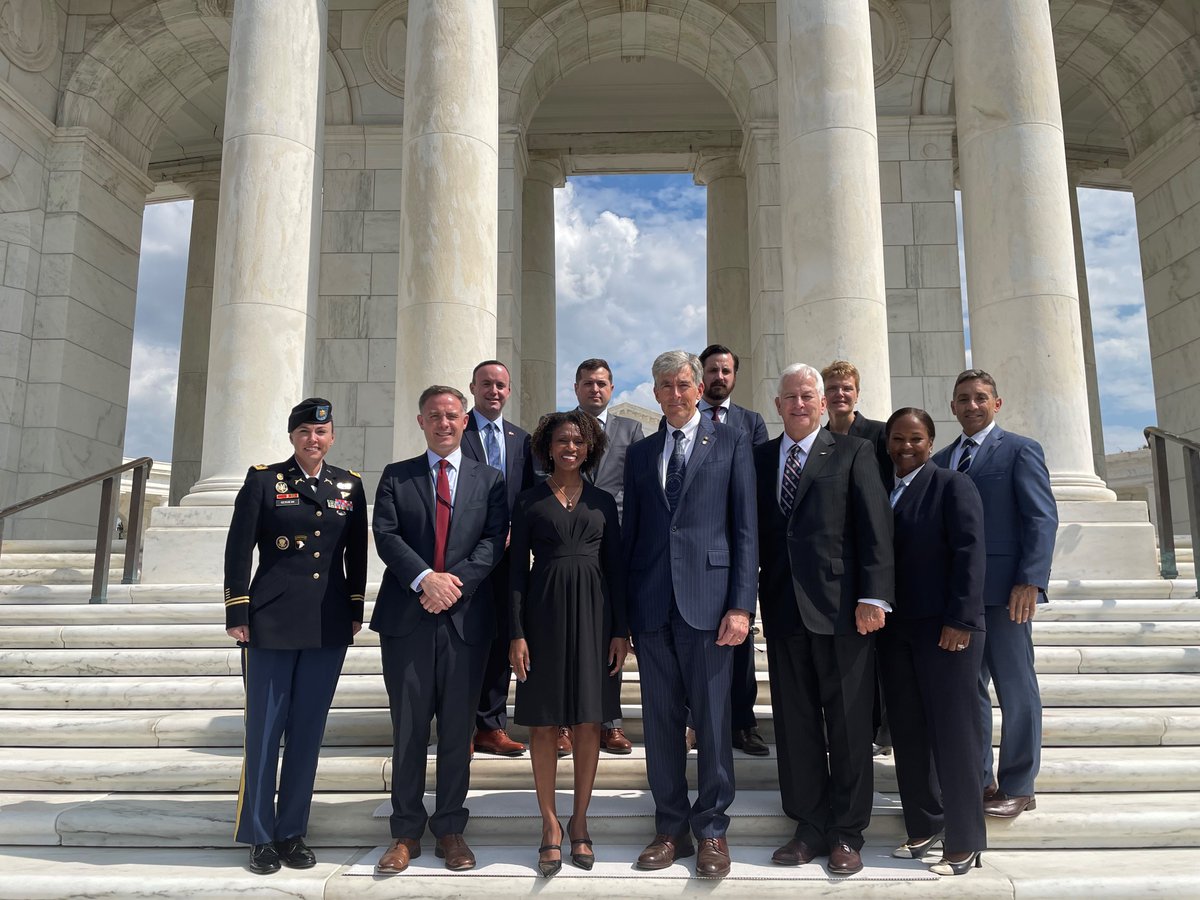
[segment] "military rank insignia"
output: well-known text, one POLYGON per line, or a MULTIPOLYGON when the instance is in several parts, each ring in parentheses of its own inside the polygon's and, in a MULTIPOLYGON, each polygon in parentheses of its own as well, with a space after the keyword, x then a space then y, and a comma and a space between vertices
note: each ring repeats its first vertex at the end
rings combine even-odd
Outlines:
POLYGON ((278 550, 286 550, 290 545, 289 539, 285 536, 280 536, 276 538, 275 545, 278 550))
POLYGON ((327 500, 327 506, 337 511, 340 515, 344 515, 348 512, 353 510, 353 502, 349 500, 345 499, 332 498, 327 500))

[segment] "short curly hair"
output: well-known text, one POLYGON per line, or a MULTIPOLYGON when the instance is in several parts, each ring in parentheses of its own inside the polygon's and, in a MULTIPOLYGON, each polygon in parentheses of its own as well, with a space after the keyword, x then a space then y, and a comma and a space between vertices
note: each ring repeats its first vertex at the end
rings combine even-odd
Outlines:
POLYGON ((579 410, 574 410, 567 412, 553 412, 542 417, 531 438, 532 451, 546 473, 553 473, 554 466, 550 451, 554 432, 563 425, 572 424, 577 427, 583 440, 587 447, 587 457, 581 465, 581 472, 587 472, 594 468, 603 453, 607 443, 606 435, 598 419, 586 412, 579 410))

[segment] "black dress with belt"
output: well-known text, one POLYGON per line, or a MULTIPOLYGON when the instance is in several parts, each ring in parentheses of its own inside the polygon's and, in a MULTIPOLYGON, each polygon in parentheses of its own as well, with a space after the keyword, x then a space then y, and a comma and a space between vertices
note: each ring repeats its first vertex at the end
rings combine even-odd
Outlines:
POLYGON ((602 722, 620 716, 619 705, 605 700, 603 687, 609 676, 608 652, 611 638, 627 636, 620 554, 620 537, 616 502, 610 494, 584 481, 579 500, 570 511, 561 504, 547 482, 520 494, 514 509, 511 536, 510 615, 512 639, 524 638, 528 644, 530 663, 527 680, 517 685, 514 720, 524 726, 552 726, 602 722), (532 552, 532 570, 527 563, 532 552))

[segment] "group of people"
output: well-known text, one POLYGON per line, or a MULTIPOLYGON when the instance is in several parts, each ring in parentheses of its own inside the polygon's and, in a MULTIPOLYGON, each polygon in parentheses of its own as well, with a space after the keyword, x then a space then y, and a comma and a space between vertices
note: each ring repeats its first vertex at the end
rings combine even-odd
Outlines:
MULTIPOLYGON (((754 715, 753 621, 758 607, 766 640, 781 801, 796 830, 772 862, 795 867, 825 856, 830 874, 857 873, 871 812, 877 684, 883 688, 908 839, 892 855, 927 860, 937 875, 965 874, 986 847, 985 815, 1012 817, 1034 807, 1041 738, 1041 708, 1033 662, 1031 619, 1046 590, 1058 516, 1038 442, 999 428, 1000 397, 993 377, 975 368, 957 377, 950 405, 963 433, 934 455, 935 425, 927 411, 905 406, 881 424, 856 412, 860 375, 850 363, 787 366, 774 398, 784 433, 770 440, 762 416, 731 403, 739 359, 726 347, 713 344, 701 354, 667 351, 652 363, 653 392, 664 416, 647 438, 637 422, 610 413, 613 373, 604 359, 585 360, 576 372, 577 409, 545 415, 531 436, 502 417, 512 384, 505 364, 491 359, 474 368, 468 398, 453 386, 430 385, 417 400, 426 452, 386 467, 379 480, 371 529, 386 569, 369 626, 378 632, 393 729, 391 843, 376 864, 378 874, 402 873, 419 854, 428 827, 449 870, 472 869, 476 859, 465 839, 470 764, 474 751, 519 756, 527 747, 509 736, 505 711, 511 674, 517 675, 514 722, 526 728, 542 828, 536 867, 545 878, 560 872, 564 857, 585 870, 596 860, 587 817, 600 751, 630 753, 620 716, 620 676, 628 653, 637 654, 655 834, 635 862, 638 869, 657 870, 694 855, 697 877, 721 878, 729 873, 728 811, 735 794, 733 750, 768 755, 754 715), (564 826, 554 804, 557 759, 574 754, 574 806, 564 826), (438 736, 433 815, 423 805, 430 725, 436 716, 438 736), (993 764, 990 683, 994 683, 1003 718, 998 767, 993 764), (685 763, 694 740, 698 771, 696 799, 689 798, 685 763)), ((251 845, 250 869, 259 874, 316 862, 304 840, 319 748, 345 650, 363 623, 367 546, 366 506, 360 476, 323 461, 335 437, 330 403, 310 398, 297 406, 288 422, 293 458, 250 470, 236 503, 226 551, 226 630, 243 647, 247 740, 235 839, 251 845)))

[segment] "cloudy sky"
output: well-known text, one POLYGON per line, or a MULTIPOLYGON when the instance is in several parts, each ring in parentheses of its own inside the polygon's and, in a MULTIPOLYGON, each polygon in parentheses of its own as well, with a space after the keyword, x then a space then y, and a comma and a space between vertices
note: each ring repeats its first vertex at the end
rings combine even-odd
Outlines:
MULTIPOLYGON (((617 398, 653 407, 648 371, 655 354, 671 347, 701 348, 706 342, 705 283, 705 192, 686 175, 573 178, 556 193, 559 405, 575 405, 571 387, 576 363, 585 356, 601 355, 613 363, 617 398)), ((1142 427, 1155 421, 1148 345, 1132 198, 1128 193, 1084 190, 1080 196, 1107 451, 1140 448, 1142 427)), ((145 217, 125 454, 170 459, 179 340, 191 205, 185 202, 148 206, 145 217)))

